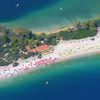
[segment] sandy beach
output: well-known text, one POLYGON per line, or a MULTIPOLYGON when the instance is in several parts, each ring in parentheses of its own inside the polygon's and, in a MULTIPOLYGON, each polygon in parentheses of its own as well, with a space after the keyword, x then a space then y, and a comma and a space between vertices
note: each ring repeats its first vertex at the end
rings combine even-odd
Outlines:
MULTIPOLYGON (((68 29, 67 25, 66 27, 59 28, 55 30, 51 31, 41 32, 37 32, 31 31, 36 34, 40 34, 44 33, 47 34, 51 34, 58 33, 62 31, 67 31, 68 29)), ((73 27, 68 27, 71 28, 75 28, 73 27)))
POLYGON ((7 66, 0 66, 0 80, 3 80, 8 78, 13 77, 22 73, 26 73, 25 72, 37 69, 47 65, 50 64, 66 60, 78 57, 87 55, 92 54, 100 53, 100 28, 98 28, 98 32, 96 36, 92 37, 84 38, 85 39, 75 40, 65 41, 61 40, 53 49, 54 49, 52 53, 47 53, 49 54, 43 55, 43 57, 41 59, 32 57, 29 58, 24 60, 19 59, 17 62, 19 63, 19 65, 15 67, 11 64, 7 66))

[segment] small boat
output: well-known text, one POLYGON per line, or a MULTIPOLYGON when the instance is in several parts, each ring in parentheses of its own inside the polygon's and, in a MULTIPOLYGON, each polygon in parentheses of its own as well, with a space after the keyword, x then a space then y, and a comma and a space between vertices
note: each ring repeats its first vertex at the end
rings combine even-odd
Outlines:
POLYGON ((47 86, 49 83, 48 81, 45 82, 47 86))
POLYGON ((61 12, 63 9, 61 6, 60 8, 61 12))
POLYGON ((19 4, 17 2, 16 7, 19 7, 19 4))

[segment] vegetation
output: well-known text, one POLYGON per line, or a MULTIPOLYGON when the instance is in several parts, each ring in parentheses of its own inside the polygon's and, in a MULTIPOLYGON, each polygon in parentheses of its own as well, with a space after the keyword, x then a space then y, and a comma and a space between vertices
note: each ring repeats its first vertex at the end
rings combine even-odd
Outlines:
POLYGON ((96 32, 84 29, 80 30, 78 30, 71 32, 66 32, 68 31, 62 32, 59 33, 59 34, 62 38, 64 40, 79 39, 86 38, 87 37, 91 37, 96 35, 96 32))
POLYGON ((32 48, 39 46, 41 44, 46 44, 50 46, 52 45, 52 46, 56 45, 59 41, 61 39, 66 40, 75 39, 79 39, 89 37, 96 35, 96 31, 98 26, 100 26, 100 20, 96 19, 97 20, 91 20, 87 22, 80 23, 80 22, 75 24, 74 29, 69 29, 68 31, 64 31, 57 33, 53 34, 55 33, 47 34, 44 33, 40 34, 36 34, 31 31, 32 30, 22 28, 12 29, 8 29, 2 26, 0 26, 0 66, 5 66, 12 63, 16 66, 19 64, 15 63, 19 58, 21 58, 25 59, 31 56, 35 56, 37 55, 40 59, 42 55, 42 54, 38 52, 37 53, 33 53, 27 52, 26 48, 24 48, 28 45, 31 49, 32 48))
POLYGON ((15 67, 19 65, 19 63, 18 62, 14 62, 13 65, 15 67))

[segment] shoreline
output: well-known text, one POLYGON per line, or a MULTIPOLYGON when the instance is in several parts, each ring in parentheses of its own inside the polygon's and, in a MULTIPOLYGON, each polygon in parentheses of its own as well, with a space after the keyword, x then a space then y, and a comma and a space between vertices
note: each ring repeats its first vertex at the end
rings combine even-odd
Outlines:
POLYGON ((45 69, 50 67, 52 67, 48 65, 50 65, 57 64, 65 62, 72 61, 75 59, 83 58, 86 57, 91 56, 89 57, 94 56, 96 56, 94 55, 100 54, 100 51, 96 52, 95 51, 93 55, 93 52, 88 53, 84 53, 84 55, 82 54, 72 56, 74 57, 66 58, 62 59, 54 63, 53 63, 39 67, 40 68, 33 68, 30 70, 28 70, 25 72, 20 73, 14 76, 3 79, 0 79, 2 83, 3 80, 4 82, 7 81, 12 80, 16 78, 19 78, 19 80, 22 80, 21 76, 22 76, 32 73, 30 72, 35 73, 37 72, 45 69))
POLYGON ((44 33, 47 34, 51 34, 58 33, 62 31, 67 31, 68 28, 74 28, 72 27, 66 27, 68 26, 60 28, 59 28, 55 30, 53 30, 49 32, 50 31, 42 32, 37 32, 31 31, 36 34, 40 34, 44 33))
MULTIPOLYGON (((60 43, 59 43, 54 47, 54 51, 53 52, 43 56, 41 59, 36 58, 32 57, 29 58, 24 60, 19 59, 18 61, 19 65, 16 67, 15 67, 11 64, 7 66, 0 66, 0 80, 4 80, 9 78, 17 76, 23 73, 23 74, 26 73, 30 72, 32 69, 32 71, 42 69, 40 68, 44 68, 44 66, 47 66, 51 64, 60 62, 65 61, 67 61, 71 59, 79 57, 84 56, 95 54, 99 54, 100 52, 100 28, 98 28, 98 32, 96 36, 92 37, 84 38, 85 39, 76 40, 62 41, 61 39, 60 43), (91 39, 95 38, 94 39, 94 40, 91 39)), ((65 29, 65 28, 63 29, 64 31, 65 29)), ((60 30, 61 32, 62 30, 62 29, 60 30)))

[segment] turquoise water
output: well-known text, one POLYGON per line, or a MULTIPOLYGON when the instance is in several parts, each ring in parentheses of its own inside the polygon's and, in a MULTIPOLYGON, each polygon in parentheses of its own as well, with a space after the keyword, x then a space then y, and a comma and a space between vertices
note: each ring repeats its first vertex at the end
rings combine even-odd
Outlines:
POLYGON ((55 100, 53 99, 60 100, 100 100, 100 78, 100 55, 93 55, 95 56, 91 56, 80 58, 74 59, 67 62, 57 63, 59 64, 50 65, 48 68, 40 70, 35 72, 31 72, 26 75, 23 75, 19 77, 17 77, 13 79, 7 80, 3 82, 0 83, 0 100, 55 100), (48 80, 48 84, 44 83, 48 80))
MULTIPOLYGON (((100 55, 93 55, 95 56, 91 56, 80 58, 75 59, 68 61, 63 62, 56 64, 51 65, 47 68, 36 71, 35 72, 33 71, 24 75, 21 75, 15 78, 12 78, 8 80, 2 81, 0 81, 0 100, 100 100, 100 55), (46 81, 48 81, 48 84, 46 84, 46 81)), ((65 26, 70 25, 70 24, 75 22, 78 20, 86 20, 92 18, 99 17, 100 13, 100 0, 49 0, 1 0, 0 3, 0 22, 1 24, 11 28, 16 27, 24 27, 32 29, 34 31, 49 31, 65 26), (19 3, 20 7, 16 8, 16 3, 19 3), (62 8, 62 10, 59 9, 62 8)))
MULTIPOLYGON (((25 0, 25 2, 20 2, 23 0, 19 0, 20 4, 20 8, 16 8, 18 9, 16 10, 12 8, 10 9, 13 9, 13 14, 12 12, 5 17, 7 18, 3 17, 5 21, 8 17, 8 21, 6 22, 1 22, 1 24, 11 27, 26 27, 32 29, 34 31, 50 31, 61 27, 70 25, 70 24, 75 22, 79 20, 86 20, 92 18, 94 18, 100 15, 100 0, 28 0, 30 1, 25 0), (59 9, 62 8, 62 10, 59 9), (24 10, 25 8, 25 12, 24 10), (35 2, 32 2, 33 1, 35 2), (10 16, 11 15, 13 16, 10 16), (11 20, 12 19, 14 20, 11 20)), ((13 1, 15 0, 10 0, 13 1)), ((9 11, 8 14, 10 11, 9 9, 9 11)))

